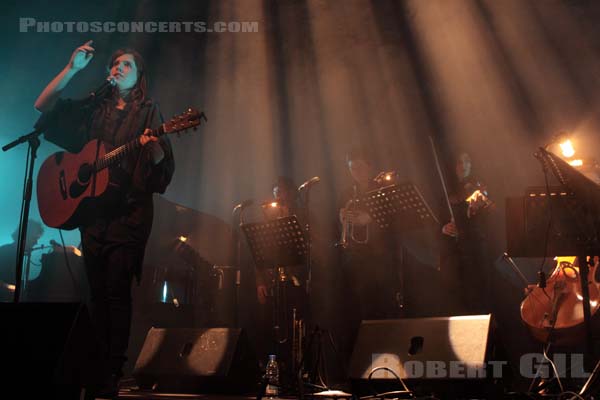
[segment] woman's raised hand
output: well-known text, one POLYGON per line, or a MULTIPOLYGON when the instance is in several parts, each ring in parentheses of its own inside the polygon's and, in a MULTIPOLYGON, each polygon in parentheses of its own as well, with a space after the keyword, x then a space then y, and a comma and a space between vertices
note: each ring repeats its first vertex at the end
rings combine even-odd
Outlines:
POLYGON ((86 67, 89 63, 93 57, 95 49, 91 45, 93 41, 89 40, 84 44, 76 48, 71 57, 69 63, 69 68, 76 72, 86 67))

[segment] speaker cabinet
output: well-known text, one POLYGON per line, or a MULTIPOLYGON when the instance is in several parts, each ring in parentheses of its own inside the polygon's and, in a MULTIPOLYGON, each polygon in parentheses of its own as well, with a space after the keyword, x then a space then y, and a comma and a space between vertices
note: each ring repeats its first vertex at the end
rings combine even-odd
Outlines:
POLYGON ((398 383, 397 376, 403 380, 410 388, 419 387, 450 381, 456 386, 457 380, 465 382, 483 381, 490 377, 490 371, 487 363, 491 348, 491 315, 475 315, 469 316, 362 321, 351 359, 350 376, 354 384, 379 382, 398 383))
POLYGON ((2 346, 3 363, 2 382, 3 390, 12 387, 9 391, 19 394, 15 397, 78 399, 80 388, 93 382, 100 374, 99 362, 101 354, 90 321, 86 306, 78 303, 0 303, 0 314, 3 320, 0 332, 0 342, 2 346))
POLYGON ((251 391, 258 381, 258 369, 255 354, 250 348, 245 334, 241 329, 221 328, 194 329, 190 328, 150 328, 140 354, 136 362, 133 374, 141 388, 153 387, 158 390, 197 393, 240 393, 251 391))

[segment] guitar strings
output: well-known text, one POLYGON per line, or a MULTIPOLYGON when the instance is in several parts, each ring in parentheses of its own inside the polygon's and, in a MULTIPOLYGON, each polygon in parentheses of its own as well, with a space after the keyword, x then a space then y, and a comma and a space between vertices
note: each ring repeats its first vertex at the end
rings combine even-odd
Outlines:
MULTIPOLYGON (((136 148, 140 145, 138 138, 137 138, 107 153, 101 158, 94 163, 95 169, 97 171, 101 170, 109 166, 112 162, 117 161, 124 157, 128 152, 136 148)), ((160 136, 160 128, 151 131, 150 135, 156 137, 160 136)))

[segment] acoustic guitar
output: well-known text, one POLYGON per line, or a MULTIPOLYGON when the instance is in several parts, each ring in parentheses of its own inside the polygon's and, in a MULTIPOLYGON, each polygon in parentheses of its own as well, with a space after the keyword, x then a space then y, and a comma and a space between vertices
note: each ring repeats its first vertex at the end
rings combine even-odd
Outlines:
MULTIPOLYGON (((76 154, 62 151, 53 154, 46 159, 39 170, 37 182, 37 196, 40 215, 44 223, 51 227, 70 230, 79 226, 85 204, 94 199, 102 196, 108 187, 109 179, 109 167, 116 165, 125 157, 140 148, 139 137, 107 153, 105 143, 96 139, 88 142, 80 152, 76 154)), ((158 137, 167 134, 179 133, 192 128, 196 130, 203 118, 206 122, 205 114, 191 108, 182 114, 176 116, 156 129, 152 130, 151 135, 158 137)))

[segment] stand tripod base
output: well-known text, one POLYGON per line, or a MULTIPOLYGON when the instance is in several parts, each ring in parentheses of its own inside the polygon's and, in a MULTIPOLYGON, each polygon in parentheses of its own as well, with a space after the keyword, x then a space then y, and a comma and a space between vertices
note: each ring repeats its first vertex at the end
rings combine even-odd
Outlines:
POLYGON ((327 382, 327 366, 323 342, 323 335, 325 335, 330 348, 332 350, 341 369, 344 370, 344 366, 341 360, 330 331, 321 329, 317 325, 310 334, 307 341, 307 345, 303 353, 302 359, 299 365, 297 373, 299 392, 300 398, 315 396, 321 398, 348 398, 353 396, 349 394, 338 390, 331 390, 327 382), (305 369, 308 357, 310 367, 305 369), (311 392, 305 394, 305 390, 310 390, 311 392))

